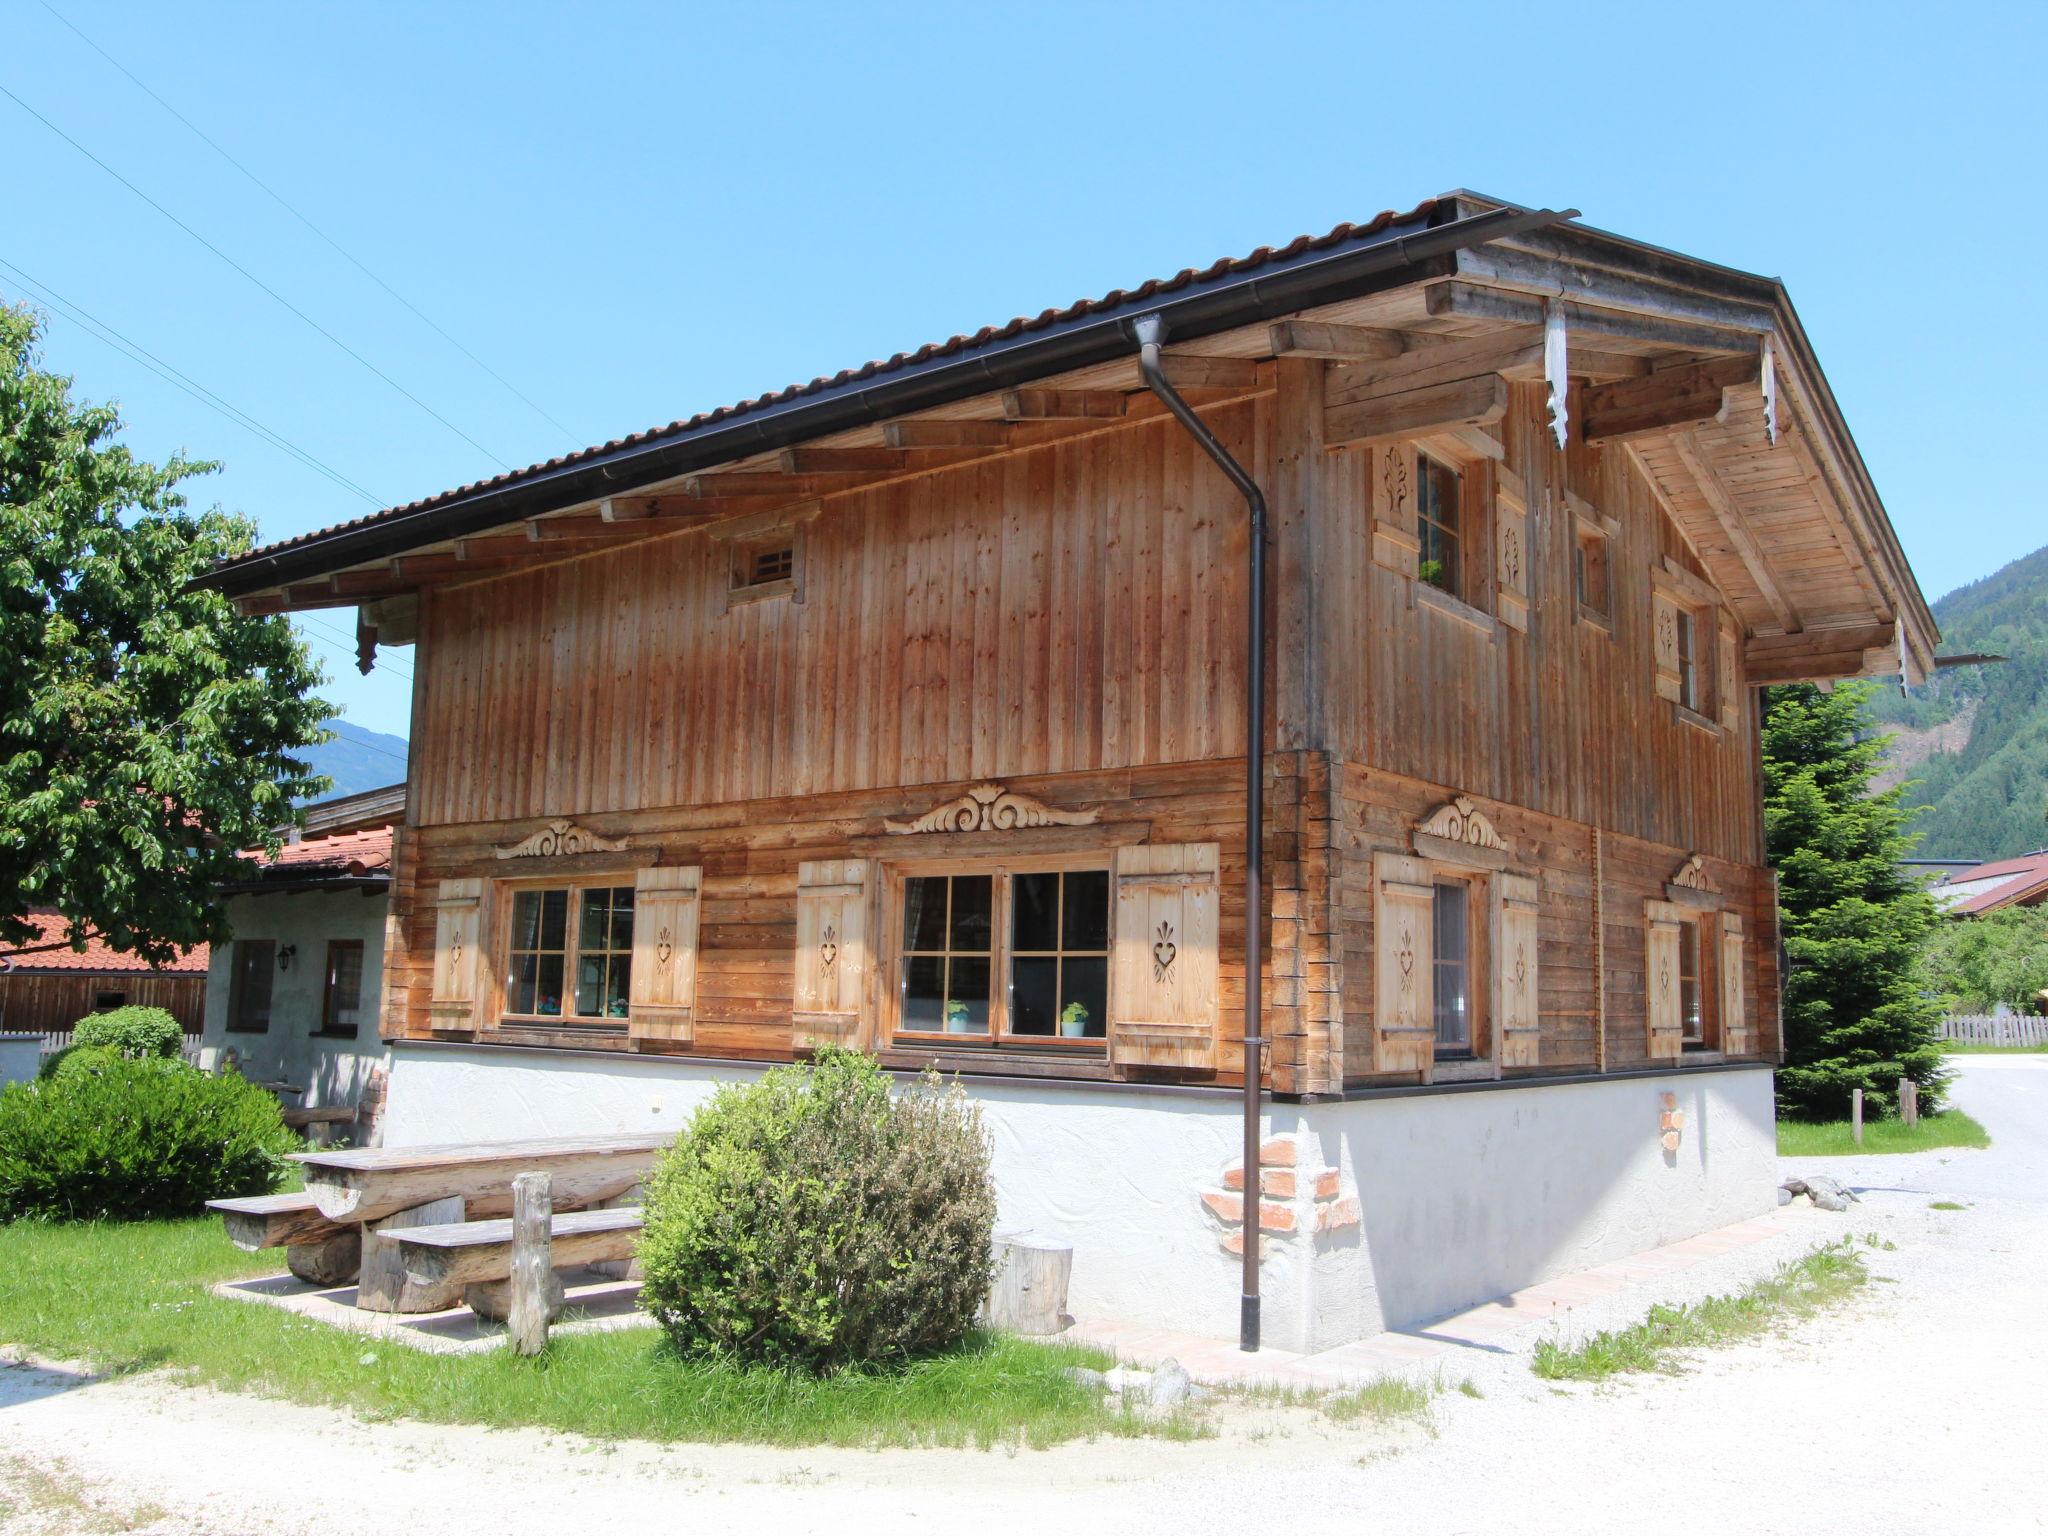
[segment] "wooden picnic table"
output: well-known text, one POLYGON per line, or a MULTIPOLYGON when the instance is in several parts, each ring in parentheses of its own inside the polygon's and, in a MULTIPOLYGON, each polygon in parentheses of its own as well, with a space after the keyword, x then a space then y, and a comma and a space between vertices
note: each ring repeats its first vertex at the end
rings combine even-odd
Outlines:
POLYGON ((625 1193, 641 1180, 657 1154, 673 1141, 672 1133, 541 1138, 518 1141, 310 1151, 293 1155, 304 1168, 306 1190, 326 1218, 369 1225, 438 1201, 460 1199, 465 1213, 453 1219, 510 1212, 511 1180, 520 1172, 545 1170, 553 1175, 558 1209, 594 1205, 625 1193))

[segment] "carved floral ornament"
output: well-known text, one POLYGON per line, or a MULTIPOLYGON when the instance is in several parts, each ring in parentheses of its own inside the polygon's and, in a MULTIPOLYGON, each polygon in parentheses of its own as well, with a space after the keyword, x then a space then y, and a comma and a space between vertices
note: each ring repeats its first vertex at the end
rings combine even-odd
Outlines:
POLYGON ((622 851, 629 847, 626 838, 607 839, 567 819, 557 818, 524 839, 495 849, 496 857, 501 860, 523 857, 548 857, 622 851))
POLYGON ((885 830, 893 834, 990 832, 1054 826, 1092 825, 1099 818, 1099 808, 1068 812, 1050 806, 1030 795, 1008 789, 994 782, 984 782, 908 821, 885 819, 885 830))
POLYGON ((1177 954, 1177 946, 1174 941, 1174 930, 1170 921, 1161 921, 1152 948, 1155 965, 1155 981, 1164 982, 1170 977, 1177 954))
POLYGON ((821 969, 829 972, 834 966, 839 954, 839 946, 834 925, 827 925, 820 936, 819 953, 821 969))
POLYGON ((1488 817, 1466 796, 1457 796, 1422 819, 1415 828, 1418 837, 1428 837, 1446 843, 1507 853, 1513 850, 1499 834, 1488 817))
POLYGON ((660 930, 656 940, 655 953, 658 966, 666 969, 671 959, 674 951, 672 932, 668 925, 664 925, 660 930))
POLYGON ((1695 853, 1689 856, 1672 875, 1669 883, 1676 887, 1711 894, 1720 894, 1720 889, 1707 872, 1703 855, 1695 853))

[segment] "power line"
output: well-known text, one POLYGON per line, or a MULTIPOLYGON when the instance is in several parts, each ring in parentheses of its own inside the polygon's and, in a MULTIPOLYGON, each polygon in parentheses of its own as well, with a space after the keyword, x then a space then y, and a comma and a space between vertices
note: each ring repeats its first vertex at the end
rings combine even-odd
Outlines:
POLYGON ((154 354, 2 256, 0 265, 12 274, 26 292, 81 327, 226 418, 378 508, 387 504, 374 494, 154 354))
POLYGON ((457 350, 474 365, 563 434, 576 449, 586 442, 484 361, 334 239, 114 57, 46 0, 39 0, 47 11, 216 153, 322 241, 457 350))
POLYGON ((33 107, 5 85, 0 85, 2 93, 160 214, 331 343, 467 443, 508 471, 513 467, 405 387, 221 249, 33 107))
MULTIPOLYGON (((304 613, 292 615, 299 624, 315 628, 334 638, 325 642, 342 652, 353 661, 356 657, 355 642, 352 638, 304 613)), ((380 664, 409 682, 414 678, 410 670, 387 659, 380 664)), ((318 640, 321 636, 315 635, 307 637, 318 640)))

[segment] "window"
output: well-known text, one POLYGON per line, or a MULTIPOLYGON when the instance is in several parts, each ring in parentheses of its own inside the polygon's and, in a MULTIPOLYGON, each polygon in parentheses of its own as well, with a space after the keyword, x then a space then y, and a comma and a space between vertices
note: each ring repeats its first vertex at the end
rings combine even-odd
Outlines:
POLYGON ((1110 878, 1106 867, 907 873, 901 881, 897 1033, 908 1036, 941 1036, 960 1044, 1106 1043, 1109 958, 1110 878))
POLYGON ((1440 880, 1434 883, 1433 920, 1433 1009, 1436 1053, 1439 1058, 1471 1057, 1474 1053, 1471 1001, 1470 910, 1470 888, 1464 881, 1440 880))
POLYGON ((355 1037, 360 1020, 364 949, 363 942, 334 940, 328 942, 320 1033, 355 1037))
POLYGON ((752 538, 736 540, 732 546, 731 559, 730 592, 731 598, 744 600, 795 593, 799 562, 798 531, 785 526, 752 538))
POLYGON ((599 1023, 625 1020, 628 1015, 635 888, 629 885, 517 890, 513 895, 507 948, 506 1012, 513 1016, 599 1023))
POLYGON ((1679 924, 1678 944, 1679 1002, 1682 1042, 1686 1048, 1702 1049, 1706 1046, 1701 981, 1701 930, 1698 921, 1684 921, 1679 924))
POLYGON ((1678 701, 1683 708, 1704 714, 1701 691, 1697 620, 1695 613, 1690 608, 1679 608, 1677 615, 1677 644, 1679 691, 1678 701))
POLYGON ((780 544, 751 552, 747 585, 757 586, 790 578, 794 571, 794 551, 792 546, 780 544))
POLYGON ((1611 599, 1608 554, 1608 536, 1602 528, 1581 522, 1577 527, 1574 551, 1574 587, 1576 603, 1581 616, 1606 621, 1611 613, 1611 599))
POLYGON ((273 940, 235 941, 232 953, 228 1030, 236 1032, 266 1032, 270 1022, 272 990, 276 960, 276 946, 273 940))
POLYGON ((124 992, 112 991, 96 992, 94 996, 93 1012, 105 1012, 120 1008, 126 1005, 127 996, 124 992))
POLYGON ((1463 598, 1460 481, 1458 472, 1423 454, 1418 461, 1417 498, 1417 532, 1419 543, 1417 574, 1420 579, 1452 596, 1463 598))

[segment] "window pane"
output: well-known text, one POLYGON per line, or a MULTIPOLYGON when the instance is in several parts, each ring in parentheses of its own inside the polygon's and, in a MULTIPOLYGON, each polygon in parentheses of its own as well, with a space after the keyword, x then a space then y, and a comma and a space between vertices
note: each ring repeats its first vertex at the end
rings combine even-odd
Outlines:
POLYGON ((912 951, 936 951, 945 948, 947 881, 945 877, 913 877, 905 880, 905 949, 912 951))
POLYGON ((530 954, 514 955, 508 981, 508 1010, 515 1014, 531 1014, 535 1012, 536 993, 537 957, 530 954))
MULTIPOLYGON (((986 953, 991 948, 993 876, 953 876, 951 897, 952 907, 948 947, 954 950, 986 953)), ((986 969, 985 965, 983 990, 986 994, 986 969)))
POLYGON ((610 947, 615 950, 630 951, 633 942, 634 894, 632 887, 614 888, 611 893, 612 905, 610 947))
POLYGON ((1106 1032, 1106 1000, 1108 960, 1104 957, 1083 957, 1064 960, 1062 968, 1060 1035, 1069 1038, 1103 1039, 1106 1032))
POLYGON ((608 971, 608 983, 604 1012, 607 1017, 615 1019, 627 1018, 629 1010, 631 955, 629 951, 612 955, 608 971))
POLYGON ((940 1031, 944 1026, 945 960, 937 956, 913 956, 903 959, 902 1006, 902 1024, 905 1029, 923 1031, 940 1031))
POLYGON ((558 889, 541 892, 540 948, 558 950, 565 948, 568 891, 558 889))
POLYGON ((562 1010, 564 960, 562 954, 542 954, 536 957, 535 1007, 531 1011, 538 1015, 559 1016, 562 1010))
POLYGON ((1072 872, 1064 876, 1063 948, 1073 950, 1107 950, 1108 944, 1109 872, 1097 870, 1072 872))
POLYGON ((1013 921, 1012 946, 1016 951, 1050 951, 1059 948, 1059 915, 1060 875, 1056 873, 1031 873, 1017 875, 1012 882, 1013 921))
POLYGON ((1702 1000, 1702 989, 1700 983, 1700 943, 1698 926, 1688 923, 1681 925, 1679 935, 1681 1030, 1682 1040, 1691 1043, 1704 1043, 1702 1000))
POLYGON ((582 1017, 599 1017, 605 970, 605 956, 603 952, 580 954, 577 964, 574 1015, 582 1017))
POLYGON ((1468 937, 1467 925, 1468 893, 1463 883, 1443 882, 1435 886, 1434 913, 1434 1008, 1438 1049, 1462 1050, 1470 1048, 1468 937))
POLYGON ((1013 1034, 1041 1036, 1055 1035, 1058 1010, 1057 988, 1059 961, 1051 956, 1026 956, 1012 961, 1012 974, 1010 1030, 1013 1034))
POLYGON ((354 1028, 358 1025, 364 951, 359 943, 330 943, 328 950, 328 971, 326 989, 326 1013, 322 1022, 327 1028, 354 1028))
POLYGON ((956 957, 950 961, 950 983, 947 1004, 947 1030, 956 1033, 986 1033, 989 1026, 991 986, 991 966, 988 957, 956 957))
POLYGON ((1574 546, 1574 581, 1575 599, 1581 606, 1592 606, 1589 583, 1589 562, 1586 542, 1582 538, 1574 546))
POLYGON ((515 893, 511 926, 510 947, 513 951, 530 950, 539 947, 540 891, 523 890, 515 893))

